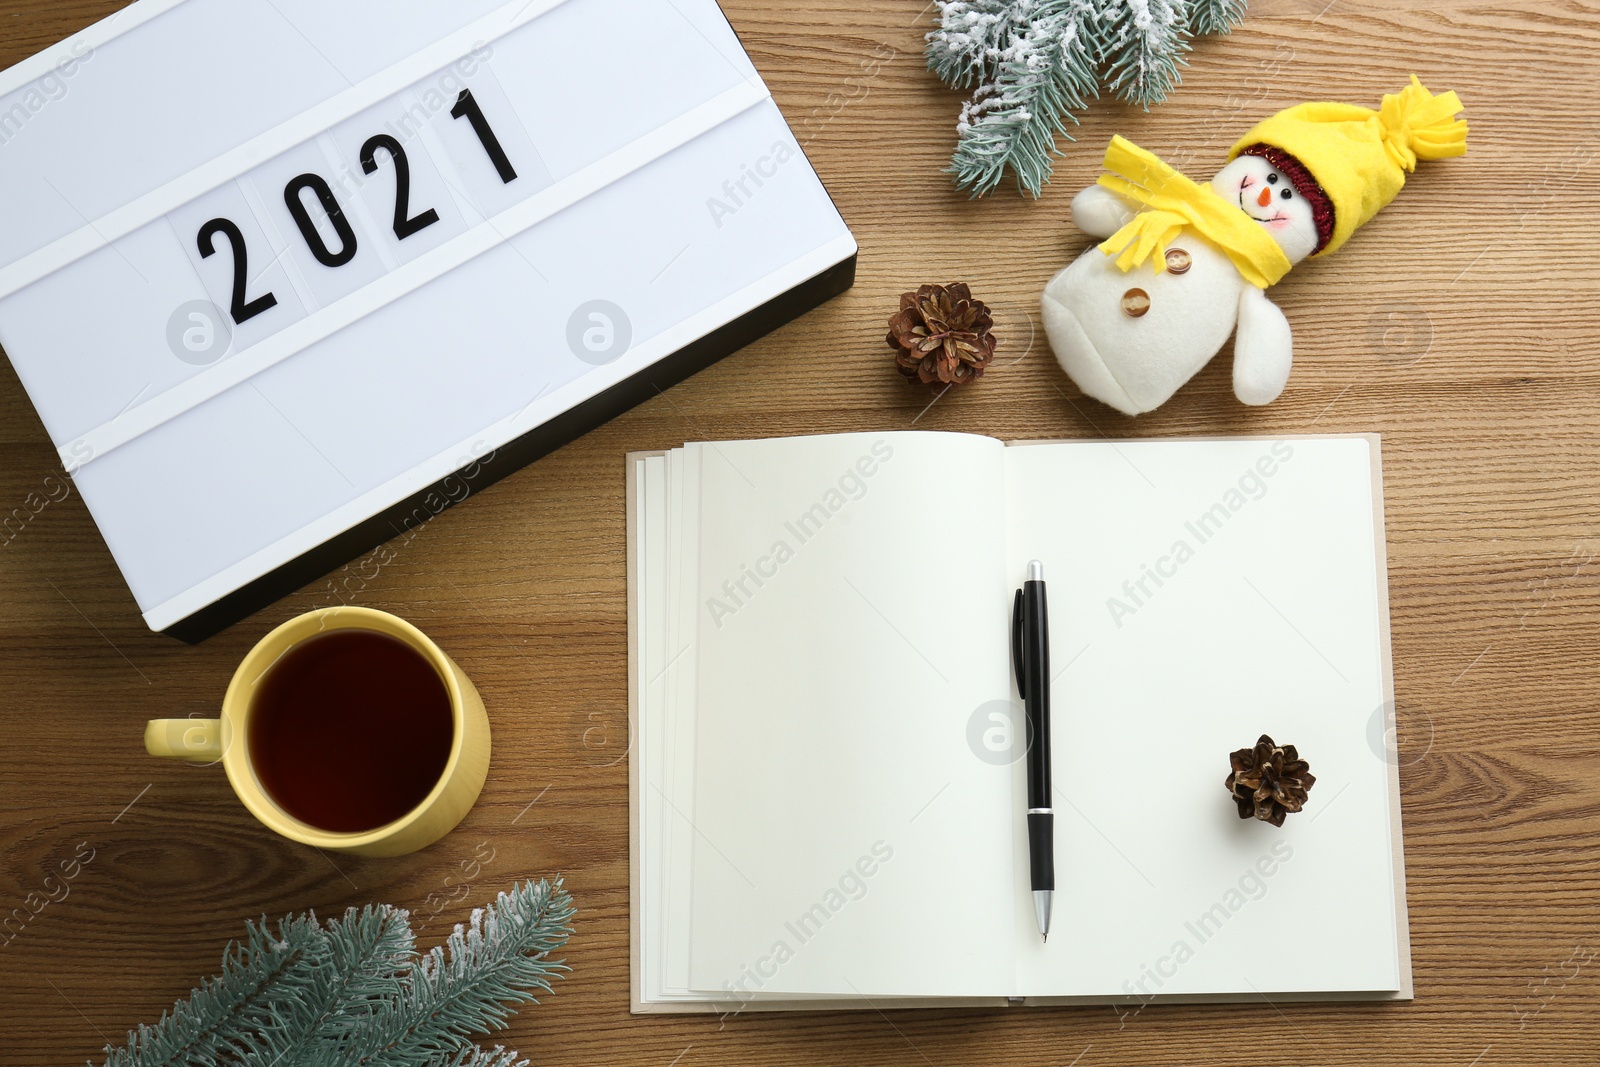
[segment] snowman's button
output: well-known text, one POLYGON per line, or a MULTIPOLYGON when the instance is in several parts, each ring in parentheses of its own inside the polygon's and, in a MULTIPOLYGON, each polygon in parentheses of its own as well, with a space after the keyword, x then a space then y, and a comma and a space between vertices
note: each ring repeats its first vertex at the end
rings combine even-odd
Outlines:
POLYGON ((1167 271, 1175 275, 1181 275, 1189 271, 1192 265, 1192 257, 1186 250, 1174 247, 1167 250, 1165 254, 1165 259, 1167 271))
POLYGON ((1146 291, 1138 288, 1133 288, 1126 291, 1121 297, 1121 308, 1126 315, 1136 318, 1144 315, 1150 310, 1151 302, 1149 295, 1146 291))

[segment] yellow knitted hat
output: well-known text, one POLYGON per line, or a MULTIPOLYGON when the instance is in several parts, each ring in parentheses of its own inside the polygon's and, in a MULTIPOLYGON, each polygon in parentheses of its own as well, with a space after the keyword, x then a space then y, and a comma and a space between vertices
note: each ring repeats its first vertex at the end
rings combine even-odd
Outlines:
POLYGON ((1332 212, 1332 229, 1315 254, 1324 255, 1337 249, 1361 226, 1395 198, 1419 159, 1431 160, 1463 155, 1467 149, 1467 122, 1453 118, 1464 108, 1455 92, 1432 95, 1413 74, 1410 85, 1396 94, 1386 95, 1377 111, 1353 105, 1313 101, 1286 109, 1261 122, 1235 144, 1228 157, 1230 161, 1246 151, 1270 158, 1284 152, 1305 169, 1324 195, 1332 212))

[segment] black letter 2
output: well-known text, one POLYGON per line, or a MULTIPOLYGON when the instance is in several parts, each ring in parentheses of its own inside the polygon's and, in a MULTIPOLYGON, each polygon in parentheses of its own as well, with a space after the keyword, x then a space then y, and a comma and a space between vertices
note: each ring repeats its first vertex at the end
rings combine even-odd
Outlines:
POLYGON ((379 134, 370 138, 362 147, 360 161, 365 174, 372 175, 379 169, 375 154, 380 148, 388 153, 394 165, 396 180, 396 196, 393 227, 397 239, 402 240, 441 220, 436 210, 430 208, 414 217, 408 217, 411 178, 408 159, 401 143, 389 134, 379 134))
POLYGON ((214 237, 220 233, 228 238, 234 257, 234 271, 230 312, 235 322, 240 325, 277 305, 276 297, 271 291, 252 301, 246 301, 246 291, 248 279, 245 240, 237 225, 227 218, 217 218, 206 223, 198 233, 198 247, 202 258, 208 258, 215 253, 214 237))

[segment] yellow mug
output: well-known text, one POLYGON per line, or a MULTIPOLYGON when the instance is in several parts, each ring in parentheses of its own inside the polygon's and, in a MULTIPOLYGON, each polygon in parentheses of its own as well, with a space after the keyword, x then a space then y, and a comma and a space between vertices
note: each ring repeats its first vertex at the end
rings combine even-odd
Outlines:
POLYGON ((220 761, 237 796, 258 820, 282 836, 314 847, 369 856, 395 856, 414 852, 440 839, 459 823, 474 804, 486 779, 490 755, 490 728, 480 694, 458 665, 419 629, 394 615, 374 609, 344 606, 316 610, 286 622, 267 635, 248 653, 231 680, 218 719, 165 719, 148 721, 144 738, 149 754, 209 765, 220 761), (448 693, 453 721, 452 745, 443 772, 433 788, 417 806, 391 823, 358 833, 331 832, 303 822, 282 809, 264 789, 252 765, 249 743, 234 743, 249 738, 249 721, 258 686, 286 652, 309 638, 339 629, 356 629, 388 635, 411 647, 433 666, 448 693))

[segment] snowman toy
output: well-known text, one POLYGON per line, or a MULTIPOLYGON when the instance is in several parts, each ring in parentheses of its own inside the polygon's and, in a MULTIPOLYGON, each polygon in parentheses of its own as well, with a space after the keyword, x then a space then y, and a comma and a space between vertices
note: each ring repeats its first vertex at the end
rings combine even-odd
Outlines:
POLYGON ((1410 87, 1384 98, 1378 110, 1336 103, 1304 103, 1262 121, 1235 144, 1224 167, 1206 184, 1196 184, 1154 155, 1116 136, 1104 156, 1106 174, 1075 197, 1070 208, 1075 225, 1102 241, 1056 275, 1043 290, 1042 315, 1048 339, 1064 371, 1087 394, 1128 415, 1156 409, 1206 364, 1234 334, 1233 388, 1238 400, 1251 405, 1268 404, 1283 392, 1292 365, 1292 333, 1286 317, 1264 292, 1298 262, 1331 253, 1396 196, 1418 160, 1464 155, 1468 124, 1454 117, 1463 109, 1455 92, 1433 95, 1413 76, 1410 87))

